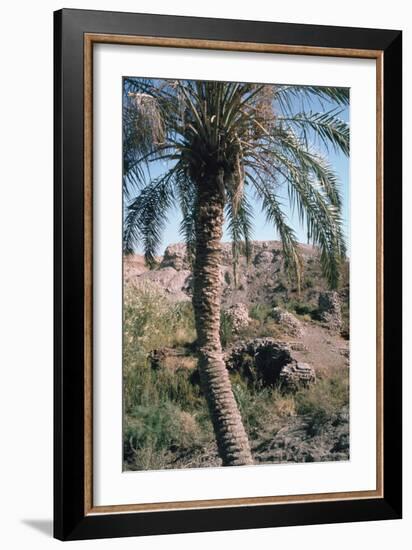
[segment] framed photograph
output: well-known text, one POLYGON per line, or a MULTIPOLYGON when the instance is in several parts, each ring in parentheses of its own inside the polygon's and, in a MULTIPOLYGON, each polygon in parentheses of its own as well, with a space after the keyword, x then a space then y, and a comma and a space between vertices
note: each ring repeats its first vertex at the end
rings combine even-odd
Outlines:
POLYGON ((401 518, 402 503, 401 394, 401 174, 402 34, 398 31, 63 9, 55 13, 55 453, 54 533, 58 539, 67 540, 401 518))

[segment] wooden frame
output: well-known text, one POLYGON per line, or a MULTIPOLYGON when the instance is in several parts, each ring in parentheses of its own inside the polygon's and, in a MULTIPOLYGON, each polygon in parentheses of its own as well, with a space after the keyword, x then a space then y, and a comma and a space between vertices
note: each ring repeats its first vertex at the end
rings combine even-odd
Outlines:
POLYGON ((55 537, 65 540, 71 539, 316 523, 394 518, 401 516, 401 299, 401 32, 394 31, 187 18, 74 10, 55 12, 55 537), (130 505, 94 506, 92 494, 92 305, 92 74, 93 44, 102 43, 158 45, 159 46, 367 58, 377 59, 377 142, 376 146, 377 190, 377 489, 373 491, 130 505))

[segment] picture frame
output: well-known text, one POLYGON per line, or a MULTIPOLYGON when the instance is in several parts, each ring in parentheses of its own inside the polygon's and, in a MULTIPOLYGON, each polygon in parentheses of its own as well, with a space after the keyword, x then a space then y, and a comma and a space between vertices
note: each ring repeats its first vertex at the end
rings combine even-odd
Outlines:
POLYGON ((54 230, 55 340, 54 373, 54 537, 66 540, 302 525, 402 518, 402 347, 401 325, 402 197, 402 32, 393 30, 350 28, 297 24, 198 18, 64 9, 54 13, 54 140, 55 221, 54 230), (376 63, 376 303, 376 488, 372 490, 329 493, 206 499, 135 504, 94 506, 93 494, 93 237, 93 48, 100 43, 179 49, 248 52, 338 58, 371 59, 376 63))

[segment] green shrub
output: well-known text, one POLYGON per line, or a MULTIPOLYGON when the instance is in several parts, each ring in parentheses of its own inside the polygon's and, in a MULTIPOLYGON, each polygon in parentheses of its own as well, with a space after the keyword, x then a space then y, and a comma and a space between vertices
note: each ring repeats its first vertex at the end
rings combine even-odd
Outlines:
POLYGON ((268 305, 263 303, 259 303, 252 306, 251 307, 249 311, 249 315, 251 318, 256 320, 262 323, 266 322, 270 317, 272 312, 272 308, 268 305))
POLYGON ((259 385, 254 386, 246 383, 237 373, 232 379, 232 386, 234 395, 237 403, 246 429, 250 439, 257 440, 266 434, 272 434, 276 432, 276 426, 278 426, 280 419, 296 415, 294 395, 285 395, 276 387, 263 387, 259 385))
POLYGON ((173 371, 166 369, 153 370, 146 362, 124 371, 124 395, 125 411, 128 413, 132 411, 135 406, 144 406, 154 404, 160 405, 163 403, 170 401, 179 405, 184 410, 191 411, 197 407, 201 398, 199 386, 192 383, 189 372, 177 369, 173 371))
POLYGON ((309 289, 314 287, 315 285, 313 279, 309 278, 306 278, 304 281, 304 288, 309 289))
POLYGON ((322 431, 323 426, 342 410, 342 407, 349 405, 349 376, 348 371, 337 371, 332 375, 319 380, 312 386, 306 389, 302 389, 295 394, 296 408, 297 413, 308 417, 309 424, 308 425, 310 434, 313 435, 322 431))
POLYGON ((222 309, 220 316, 220 338, 222 346, 225 347, 233 341, 234 337, 233 326, 232 321, 229 315, 222 309))
POLYGON ((315 317, 317 309, 317 307, 307 302, 300 300, 290 300, 284 303, 284 307, 291 312, 298 315, 303 316, 307 316, 311 319, 315 317))
POLYGON ((136 407, 131 415, 126 418, 124 429, 124 457, 137 469, 157 469, 166 466, 165 461, 168 454, 184 449, 200 446, 202 442, 200 434, 201 432, 195 418, 189 413, 180 410, 179 407, 169 402, 160 404, 136 407))
POLYGON ((126 469, 156 469, 168 467, 172 462, 174 449, 184 447, 193 447, 198 437, 202 436, 204 429, 196 423, 195 416, 200 409, 206 409, 206 405, 197 384, 192 383, 191 371, 182 357, 180 367, 178 357, 173 368, 152 369, 148 359, 148 352, 161 347, 191 344, 196 337, 193 311, 191 302, 173 303, 154 285, 147 283, 139 286, 130 286, 125 289, 124 304, 123 388, 124 414, 123 436, 124 446, 124 459, 126 469))
POLYGON ((350 323, 349 304, 346 300, 342 300, 341 305, 342 326, 341 331, 341 336, 348 340, 349 340, 350 336, 350 323))
POLYGON ((177 345, 194 341, 196 336, 193 309, 190 302, 173 303, 168 300, 167 296, 152 284, 147 283, 139 285, 126 287, 124 295, 124 342, 125 352, 131 351, 133 353, 146 352, 160 347, 177 345))
POLYGON ((262 423, 267 423, 268 419, 266 412, 266 401, 267 393, 263 389, 261 393, 257 393, 245 384, 243 380, 239 379, 236 382, 232 383, 233 392, 246 430, 250 438, 255 439, 262 428, 262 423))
POLYGON ((126 370, 124 374, 124 423, 123 432, 125 469, 158 469, 171 467, 177 454, 186 449, 193 449, 201 446, 203 441, 214 441, 205 400, 201 395, 199 386, 191 382, 190 370, 152 369, 146 362, 126 370))

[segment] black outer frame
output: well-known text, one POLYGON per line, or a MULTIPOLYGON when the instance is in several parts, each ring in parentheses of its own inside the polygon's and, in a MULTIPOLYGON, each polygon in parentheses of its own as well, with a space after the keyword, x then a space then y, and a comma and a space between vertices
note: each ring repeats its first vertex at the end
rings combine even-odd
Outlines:
POLYGON ((64 9, 54 13, 54 139, 54 304, 55 335, 54 345, 54 536, 61 540, 67 540, 270 527, 390 519, 399 519, 402 513, 402 301, 402 31, 215 19, 64 9), (117 34, 184 38, 375 50, 384 51, 383 112, 384 116, 384 340, 384 498, 305 503, 295 503, 185 510, 92 515, 84 515, 84 220, 84 164, 83 33, 117 34))

